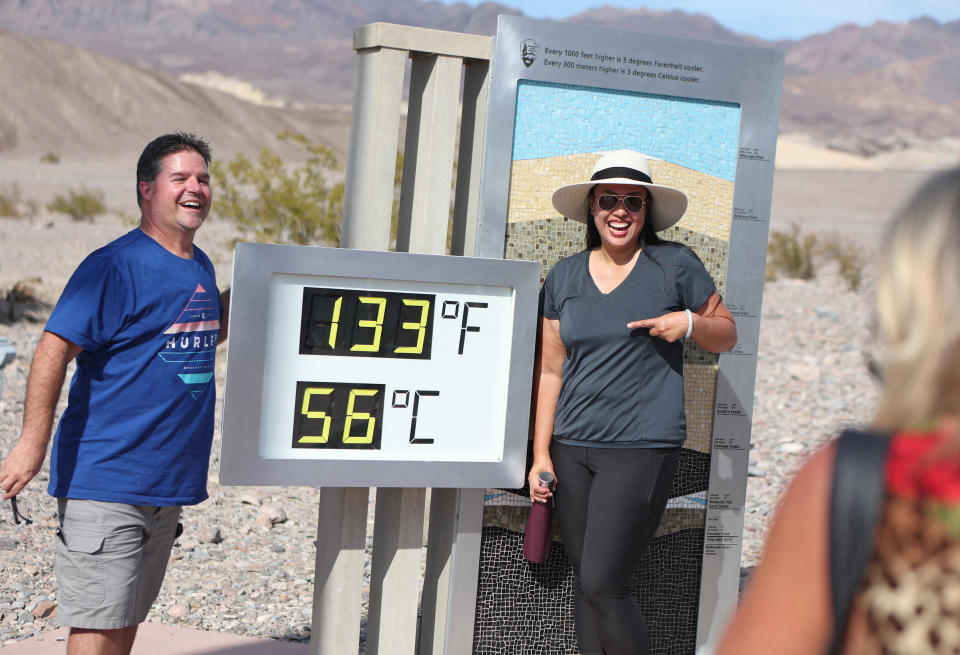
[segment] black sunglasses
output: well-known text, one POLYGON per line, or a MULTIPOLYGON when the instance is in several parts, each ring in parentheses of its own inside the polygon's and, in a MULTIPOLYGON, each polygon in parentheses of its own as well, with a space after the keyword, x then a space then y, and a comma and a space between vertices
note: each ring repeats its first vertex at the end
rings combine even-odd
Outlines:
POLYGON ((628 212, 635 213, 640 211, 644 205, 644 198, 636 195, 625 195, 603 194, 597 197, 597 203, 599 208, 604 211, 612 211, 622 202, 624 207, 628 212))
POLYGON ((18 511, 17 497, 13 496, 10 500, 15 524, 19 524, 22 522, 28 525, 34 522, 18 511))

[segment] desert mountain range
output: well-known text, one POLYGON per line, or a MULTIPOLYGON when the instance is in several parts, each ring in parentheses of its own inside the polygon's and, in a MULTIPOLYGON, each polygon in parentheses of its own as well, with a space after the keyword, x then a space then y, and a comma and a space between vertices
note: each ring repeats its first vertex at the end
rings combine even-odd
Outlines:
MULTIPOLYGON (((139 145, 147 135, 136 131, 139 125, 193 124, 219 142, 243 147, 264 145, 281 129, 295 129, 325 140, 341 153, 347 144, 344 122, 352 95, 354 57, 351 34, 356 26, 381 21, 482 34, 494 34, 497 14, 520 12, 491 2, 474 7, 461 3, 448 5, 418 0, 370 0, 348 3, 337 0, 208 0, 190 3, 175 0, 0 0, 0 55, 0 82, 5 90, 0 109, 0 151, 23 151, 54 135, 59 149, 97 150, 100 140, 129 137, 139 145), (257 108, 195 84, 215 85, 261 103, 257 108), (230 114, 244 120, 223 121, 230 114)), ((567 22, 733 43, 781 48, 787 53, 780 125, 782 133, 797 133, 836 150, 868 156, 926 146, 956 152, 960 145, 960 20, 944 24, 925 17, 905 23, 878 22, 868 27, 849 25, 796 41, 766 42, 754 36, 732 32, 707 16, 679 11, 626 10, 607 6, 571 16, 567 22)))
POLYGON ((308 134, 317 141, 331 144, 343 160, 346 149, 348 113, 315 110, 294 111, 258 105, 221 92, 183 82, 166 73, 144 70, 118 60, 54 41, 0 30, 0 84, 4 90, 0 110, 0 152, 9 157, 23 157, 35 160, 49 152, 66 159, 101 159, 122 152, 137 152, 156 134, 189 126, 216 144, 226 144, 224 155, 237 151, 255 152, 265 145, 283 152, 284 146, 276 141, 275 134, 287 130, 308 134))

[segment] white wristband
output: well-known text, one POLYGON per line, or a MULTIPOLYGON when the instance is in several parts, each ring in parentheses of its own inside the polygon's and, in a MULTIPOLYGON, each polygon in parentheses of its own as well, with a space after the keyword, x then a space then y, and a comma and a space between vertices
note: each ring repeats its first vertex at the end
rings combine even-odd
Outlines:
POLYGON ((690 338, 691 334, 692 334, 693 324, 692 312, 688 309, 683 309, 687 316, 687 330, 684 338, 690 338))

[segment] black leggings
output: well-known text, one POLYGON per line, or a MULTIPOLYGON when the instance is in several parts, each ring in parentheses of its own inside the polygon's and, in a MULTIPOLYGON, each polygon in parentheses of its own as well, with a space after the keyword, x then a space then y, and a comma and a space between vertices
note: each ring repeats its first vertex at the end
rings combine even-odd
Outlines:
POLYGON ((555 510, 564 544, 575 574, 575 621, 579 650, 585 655, 636 655, 649 653, 647 629, 638 605, 630 592, 634 572, 662 517, 679 460, 679 448, 640 448, 618 449, 570 446, 554 442, 551 447, 551 456, 558 480, 555 502, 555 510))

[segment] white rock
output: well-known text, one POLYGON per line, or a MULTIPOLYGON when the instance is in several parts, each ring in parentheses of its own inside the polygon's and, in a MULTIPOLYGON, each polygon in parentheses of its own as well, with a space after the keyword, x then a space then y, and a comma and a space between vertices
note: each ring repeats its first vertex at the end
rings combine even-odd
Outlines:
POLYGON ((787 372, 795 379, 805 382, 815 382, 819 380, 821 376, 821 372, 820 367, 813 364, 799 362, 795 362, 787 365, 787 372))
POLYGON ((256 518, 255 523, 256 527, 271 527, 276 524, 287 522, 287 516, 285 510, 278 505, 272 504, 261 506, 256 518))
POLYGON ((175 604, 167 610, 167 614, 171 617, 176 618, 181 618, 187 614, 189 610, 186 606, 179 604, 175 604))

